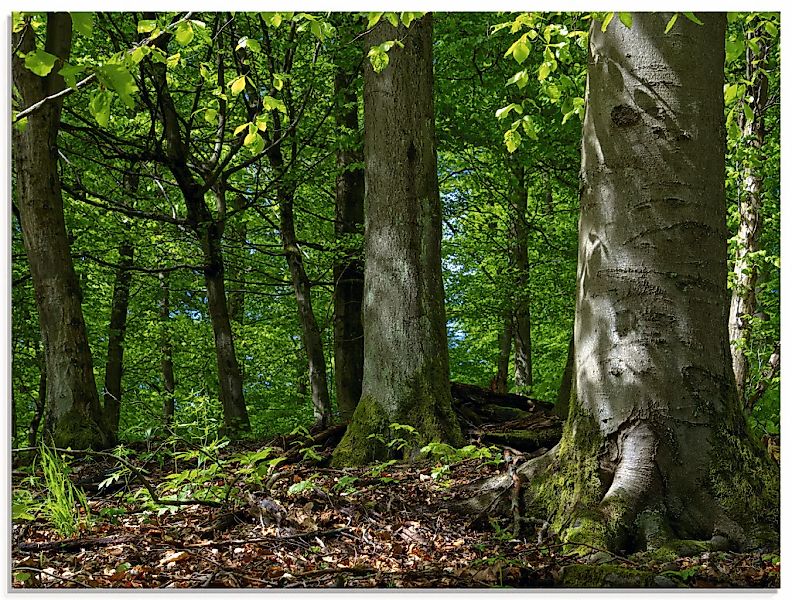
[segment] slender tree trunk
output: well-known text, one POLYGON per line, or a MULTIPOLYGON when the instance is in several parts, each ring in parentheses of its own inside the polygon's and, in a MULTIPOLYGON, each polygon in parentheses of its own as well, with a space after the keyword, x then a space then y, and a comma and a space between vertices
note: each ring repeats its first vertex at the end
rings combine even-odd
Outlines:
POLYGON ((326 365, 321 335, 313 310, 311 298, 311 284, 303 265, 301 252, 297 242, 294 223, 293 204, 293 191, 281 187, 278 192, 280 211, 280 232, 287 263, 289 268, 298 309, 299 322, 301 326, 303 343, 308 361, 309 378, 311 386, 311 395, 316 425, 324 427, 330 422, 330 401, 327 380, 326 365))
POLYGON ((699 13, 703 27, 681 17, 668 35, 663 32, 672 14, 632 13, 631 29, 614 18, 604 33, 596 21, 590 29, 587 106, 583 129, 577 299, 574 341, 576 380, 566 427, 557 451, 557 472, 531 489, 551 507, 555 526, 566 540, 600 547, 661 546, 672 537, 706 539, 718 534, 738 545, 745 541, 743 525, 776 525, 778 510, 778 472, 752 438, 737 398, 728 340, 727 249, 724 171, 723 93, 725 14, 699 13))
MULTIPOLYGON (((58 169, 57 139, 62 103, 61 98, 47 102, 41 109, 30 115, 24 128, 13 127, 13 149, 16 172, 16 191, 25 247, 33 281, 49 377, 47 384, 46 429, 56 445, 75 448, 106 447, 109 441, 102 423, 102 412, 93 372, 93 366, 81 304, 81 293, 73 265, 66 231, 58 169)), ((59 57, 52 71, 45 77, 40 77, 26 68, 22 57, 13 56, 13 82, 21 97, 21 105, 26 107, 63 89, 64 81, 57 73, 69 55, 71 43, 71 17, 66 13, 49 13, 47 19, 45 51, 59 57)), ((35 50, 35 34, 29 25, 13 36, 14 47, 24 54, 35 50)))
POLYGON ((511 355, 513 320, 511 310, 507 310, 504 315, 502 329, 499 334, 498 338, 499 344, 499 350, 496 375, 493 384, 493 391, 500 393, 508 393, 509 363, 511 355))
POLYGON ((756 80, 746 93, 754 98, 753 107, 754 117, 751 121, 742 114, 742 137, 748 147, 748 153, 741 174, 739 200, 739 222, 737 236, 736 254, 733 268, 734 280, 729 319, 729 335, 732 346, 732 358, 739 399, 746 405, 750 373, 750 367, 747 350, 751 341, 753 315, 757 309, 756 293, 758 269, 753 255, 761 249, 760 240, 762 225, 762 178, 753 164, 761 164, 765 132, 764 114, 766 110, 768 81, 764 69, 767 49, 758 37, 759 51, 758 55, 748 48, 746 80, 756 80))
POLYGON ((215 345, 221 401, 224 420, 223 433, 233 439, 250 430, 250 423, 244 399, 241 374, 235 351, 233 335, 228 309, 224 278, 224 265, 221 245, 222 235, 222 226, 213 220, 203 222, 197 231, 200 240, 205 265, 204 274, 207 292, 208 309, 213 331, 215 345))
MULTIPOLYGON (((228 271, 233 291, 228 291, 228 306, 229 316, 232 321, 241 326, 244 322, 245 298, 245 285, 246 275, 245 270, 246 256, 245 243, 247 236, 247 228, 244 220, 239 219, 230 230, 231 235, 226 235, 227 241, 239 245, 240 251, 239 264, 229 265, 228 271)), ((234 210, 242 210, 245 200, 241 193, 234 196, 233 206, 234 210)))
POLYGON ((38 432, 45 412, 46 402, 47 381, 46 362, 43 355, 39 353, 38 360, 40 367, 40 371, 38 389, 38 394, 35 400, 35 410, 28 429, 28 445, 32 447, 37 445, 38 432))
POLYGON ((530 293, 529 287, 530 275, 530 266, 528 254, 528 244, 529 230, 526 222, 527 210, 527 191, 525 187, 525 168, 521 165, 512 165, 512 182, 513 186, 510 204, 512 215, 511 229, 512 245, 512 263, 516 273, 515 287, 516 291, 513 310, 514 325, 515 385, 520 388, 529 388, 533 385, 532 372, 530 293))
POLYGON ((160 290, 159 314, 161 328, 160 349, 161 357, 160 362, 163 384, 163 416, 166 429, 171 428, 175 414, 175 382, 173 360, 173 352, 170 331, 170 277, 168 272, 159 272, 160 290))
POLYGON ((123 363, 124 346, 132 271, 128 268, 132 266, 134 250, 129 240, 125 240, 119 248, 120 261, 115 280, 110 319, 104 392, 104 411, 109 434, 113 443, 117 442, 121 407, 123 363))
POLYGON ((441 268, 441 214, 437 180, 433 101, 432 22, 431 13, 414 22, 409 29, 393 27, 383 20, 365 37, 368 48, 393 39, 402 40, 404 47, 391 47, 389 66, 377 74, 367 60, 364 67, 365 161, 365 231, 364 324, 365 350, 362 395, 352 420, 332 459, 336 465, 360 464, 389 455, 389 449, 372 435, 386 439, 392 436, 391 423, 413 426, 416 434, 396 434, 408 440, 407 454, 429 441, 441 441, 460 445, 462 436, 451 406, 444 295, 441 268))
POLYGON ((363 264, 358 252, 354 249, 348 250, 346 240, 349 236, 362 234, 364 215, 364 172, 361 166, 363 159, 358 132, 358 103, 354 83, 358 76, 357 67, 337 67, 335 76, 336 122, 342 129, 343 142, 336 155, 336 163, 339 173, 336 180, 335 236, 341 250, 333 268, 335 286, 334 301, 334 347, 336 399, 342 421, 349 422, 360 398, 362 388, 364 347, 362 315, 363 289, 363 264))

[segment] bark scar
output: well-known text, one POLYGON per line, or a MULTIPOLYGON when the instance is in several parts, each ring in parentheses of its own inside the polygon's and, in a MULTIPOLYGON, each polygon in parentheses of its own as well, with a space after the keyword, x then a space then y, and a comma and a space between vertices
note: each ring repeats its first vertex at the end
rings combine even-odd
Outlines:
POLYGON ((626 105, 616 105, 611 112, 611 121, 618 127, 630 127, 640 123, 640 116, 634 109, 626 105))

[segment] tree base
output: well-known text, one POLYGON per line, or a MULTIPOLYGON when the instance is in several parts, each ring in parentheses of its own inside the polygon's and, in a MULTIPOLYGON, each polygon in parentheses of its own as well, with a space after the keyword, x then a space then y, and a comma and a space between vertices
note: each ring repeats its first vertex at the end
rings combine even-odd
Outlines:
POLYGON ((103 424, 92 419, 79 410, 73 408, 61 417, 55 425, 51 435, 52 443, 58 448, 70 448, 76 450, 92 449, 99 450, 111 447, 114 443, 114 436, 106 430, 103 424))

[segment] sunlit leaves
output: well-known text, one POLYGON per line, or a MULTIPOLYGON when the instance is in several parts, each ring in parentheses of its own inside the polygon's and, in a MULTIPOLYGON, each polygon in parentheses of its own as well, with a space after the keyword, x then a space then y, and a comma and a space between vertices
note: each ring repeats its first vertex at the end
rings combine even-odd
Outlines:
POLYGON ((674 13, 672 17, 669 20, 665 28, 665 34, 669 33, 674 26, 676 22, 678 17, 678 13, 674 13))
POLYGON ((110 63, 104 65, 97 70, 100 80, 108 87, 112 89, 117 93, 124 104, 130 108, 134 108, 134 101, 130 95, 137 92, 137 87, 131 74, 123 65, 110 63))
POLYGON ((393 46, 396 45, 403 48, 403 44, 397 40, 392 40, 373 47, 369 50, 368 57, 375 72, 380 73, 386 68, 389 63, 389 58, 388 53, 393 46))
POLYGON ((218 110, 210 108, 205 111, 204 116, 205 121, 211 124, 216 123, 218 114, 218 110))
POLYGON ((176 29, 174 36, 177 42, 182 46, 186 46, 192 41, 194 37, 194 33, 192 25, 189 21, 180 22, 176 29))
POLYGON ((76 90, 77 88, 76 84, 77 84, 76 78, 80 73, 84 71, 85 67, 81 65, 72 65, 66 62, 63 67, 57 73, 61 75, 68 86, 76 90))
POLYGON ((622 23, 628 28, 632 28, 632 22, 633 22, 631 13, 627 12, 619 12, 619 18, 622 23))
POLYGON ((704 25, 704 23, 692 12, 683 12, 684 16, 694 23, 698 25, 704 25))
POLYGON ((496 118, 503 119, 507 117, 509 113, 513 110, 519 114, 523 114, 523 109, 521 105, 513 103, 497 110, 495 114, 496 118))
POLYGON ((236 96, 244 90, 246 86, 246 79, 245 75, 241 75, 233 80, 228 84, 230 88, 232 95, 236 96))
POLYGON ((514 42, 506 52, 504 57, 512 56, 519 64, 523 63, 530 53, 530 44, 527 40, 527 34, 523 34, 518 40, 514 42))
POLYGON ((105 127, 108 125, 110 116, 110 109, 112 101, 112 94, 106 90, 97 90, 89 102, 89 110, 100 126, 105 127))
POLYGON ((287 109, 284 103, 279 99, 266 95, 263 99, 263 103, 264 109, 270 111, 277 110, 285 114, 287 113, 287 109))
POLYGON ((139 20, 137 26, 137 32, 142 34, 145 33, 149 33, 155 30, 157 26, 156 20, 139 20))
POLYGON ((255 39, 244 36, 238 40, 238 42, 235 49, 246 48, 254 52, 260 52, 261 48, 259 41, 255 39))
POLYGON ((521 135, 515 129, 509 129, 504 134, 504 141, 506 145, 508 152, 511 153, 515 152, 519 146, 521 142, 521 135))
POLYGON ((87 12, 74 12, 70 13, 74 30, 81 35, 85 37, 91 37, 93 30, 93 13, 87 12))
POLYGON ((519 89, 523 89, 529 82, 529 78, 528 74, 526 70, 523 70, 516 73, 510 78, 508 79, 506 84, 509 85, 516 84, 519 89))
POLYGON ((25 60, 25 66, 34 73, 42 77, 47 76, 53 68, 57 58, 56 56, 41 49, 38 49, 26 55, 25 60))
POLYGON ((262 18, 267 25, 271 27, 278 28, 283 20, 283 14, 276 12, 265 12, 261 14, 262 18))

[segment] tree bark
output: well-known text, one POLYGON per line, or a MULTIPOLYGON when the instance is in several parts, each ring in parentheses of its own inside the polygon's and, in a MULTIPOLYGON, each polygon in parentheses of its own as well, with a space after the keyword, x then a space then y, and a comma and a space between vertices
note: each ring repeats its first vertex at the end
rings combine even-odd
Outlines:
POLYGON ((351 236, 362 234, 364 222, 364 195, 365 189, 364 172, 361 166, 363 160, 358 131, 358 102, 354 84, 359 75, 357 66, 345 65, 337 67, 335 75, 336 123, 342 130, 342 143, 336 154, 336 164, 338 171, 336 182, 335 233, 340 252, 334 263, 333 272, 335 285, 334 302, 334 351, 336 399, 341 418, 345 422, 349 422, 360 398, 362 389, 364 350, 364 336, 362 318, 363 286, 363 263, 357 251, 349 248, 351 244, 346 240, 351 236))
POLYGON ((38 345, 37 352, 37 359, 40 371, 39 377, 38 392, 35 402, 35 407, 34 414, 28 428, 28 445, 32 447, 37 445, 38 432, 45 412, 46 402, 47 379, 46 372, 46 361, 41 348, 43 343, 38 345))
POLYGON ((764 114, 766 110, 768 91, 768 81, 764 69, 767 49, 758 37, 759 55, 749 48, 747 52, 747 66, 746 79, 755 83, 746 90, 746 95, 753 96, 754 119, 750 120, 742 116, 742 137, 750 150, 751 158, 745 161, 740 177, 739 212, 736 252, 733 270, 734 279, 729 318, 729 335, 732 348, 732 358, 737 388, 738 397, 746 406, 750 374, 750 367, 747 350, 751 341, 753 315, 757 309, 756 295, 758 268, 753 256, 761 249, 760 240, 762 225, 762 204, 763 182, 760 174, 752 166, 754 160, 761 162, 765 132, 764 114))
POLYGON ((511 309, 505 311, 502 324, 502 328, 498 336, 499 350, 496 375, 493 384, 493 391, 499 393, 508 393, 509 364, 511 355, 513 321, 511 309))
POLYGON ((728 340, 727 254, 725 222, 723 96, 725 14, 699 13, 704 26, 679 18, 669 35, 663 32, 672 14, 634 13, 631 29, 614 18, 604 34, 596 21, 590 29, 587 106, 583 129, 582 174, 575 340, 576 381, 567 424, 559 449, 556 475, 533 489, 554 510, 554 525, 567 541, 622 548, 635 544, 656 548, 672 537, 705 539, 718 534, 737 544, 746 541, 740 524, 775 523, 778 509, 778 473, 754 442, 737 399, 728 340))
POLYGON ((572 390, 573 381, 575 377, 574 350, 574 335, 571 335, 568 347, 567 358, 558 391, 554 410, 555 414, 562 418, 566 418, 568 415, 570 402, 573 391, 572 390))
MULTIPOLYGON (((228 310, 231 321, 241 326, 244 322, 246 273, 245 268, 246 256, 245 243, 247 236, 247 228, 244 220, 239 219, 230 231, 231 235, 225 237, 231 242, 239 246, 240 254, 239 263, 230 263, 228 269, 232 290, 228 294, 228 310)), ((235 194, 233 204, 234 210, 241 210, 244 206, 245 200, 241 194, 235 194)))
MULTIPOLYGON (((48 373, 45 429, 57 446, 77 448, 102 448, 110 443, 102 422, 102 412, 93 372, 93 365, 81 304, 81 293, 72 262, 65 224, 61 189, 57 166, 58 158, 57 138, 63 99, 54 99, 28 117, 24 128, 14 127, 13 140, 17 198, 24 241, 34 286, 48 373)), ((13 55, 13 82, 21 97, 23 106, 27 107, 63 89, 65 85, 62 77, 57 74, 70 52, 72 32, 71 17, 66 13, 49 13, 47 19, 45 50, 59 58, 48 76, 40 77, 26 68, 22 58, 13 55)), ((24 54, 35 50, 35 34, 29 25, 13 36, 14 47, 24 54)))
POLYGON ((170 331, 170 272, 162 272, 158 275, 160 283, 160 291, 159 312, 161 329, 160 346, 161 359, 160 365, 163 383, 163 417, 166 429, 171 428, 175 414, 175 383, 173 359, 173 352, 170 331))
POLYGON ((515 374, 514 385, 525 390, 533 385, 532 369, 530 294, 529 286, 530 278, 530 264, 528 254, 528 245, 529 229, 526 222, 527 212, 527 191, 525 187, 525 168, 521 165, 512 164, 511 168, 512 182, 512 194, 510 199, 512 251, 511 261, 516 274, 515 288, 516 292, 513 306, 515 374))
POLYGON ((107 358, 105 374, 104 397, 104 411, 109 434, 113 443, 117 443, 121 408, 124 346, 132 271, 129 269, 133 261, 134 249, 129 241, 125 240, 119 248, 119 267, 116 274, 115 279, 109 327, 107 358))
POLYGON ((441 214, 437 178, 433 104, 432 21, 431 13, 414 22, 409 29, 382 21, 366 36, 367 49, 389 40, 400 39, 405 46, 390 48, 390 64, 380 73, 376 73, 367 60, 364 67, 365 163, 365 186, 364 367, 362 396, 343 439, 334 452, 333 463, 339 465, 362 464, 388 455, 389 449, 371 434, 385 440, 394 433, 389 426, 395 423, 412 426, 414 434, 399 432, 395 436, 409 438, 406 454, 432 440, 461 444, 463 439, 451 405, 444 296, 441 268, 441 214))

